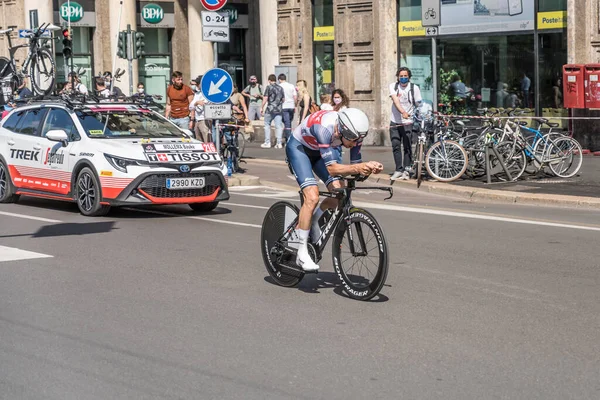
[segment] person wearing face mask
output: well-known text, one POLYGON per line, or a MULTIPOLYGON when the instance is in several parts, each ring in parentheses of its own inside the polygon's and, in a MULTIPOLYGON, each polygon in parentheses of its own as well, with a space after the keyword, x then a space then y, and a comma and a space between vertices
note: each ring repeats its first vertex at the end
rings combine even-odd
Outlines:
POLYGON ((398 179, 404 180, 408 180, 410 176, 412 161, 412 148, 411 142, 413 119, 413 115, 416 108, 422 102, 422 98, 419 87, 410 82, 411 72, 407 67, 401 67, 396 74, 397 82, 390 84, 389 88, 392 101, 392 112, 390 126, 390 136, 392 144, 392 149, 395 162, 395 171, 391 177, 392 182, 398 179), (404 147, 404 152, 400 151, 402 146, 404 147))
MULTIPOLYGON (((110 71, 106 71, 103 75, 105 82, 105 86, 110 89, 112 80, 113 80, 112 74, 110 71)), ((120 98, 124 96, 123 92, 120 88, 113 84, 112 89, 112 95, 116 97, 116 98, 120 98)))
POLYGON ((183 74, 179 71, 174 71, 172 74, 172 84, 168 87, 166 95, 167 99, 165 111, 165 117, 183 130, 193 130, 194 114, 189 107, 193 99, 194 93, 191 88, 183 83, 183 74))
POLYGON ((200 86, 203 76, 201 75, 191 81, 191 90, 195 93, 189 107, 190 111, 194 111, 195 121, 194 132, 197 140, 212 142, 212 136, 211 132, 212 126, 212 121, 206 119, 204 113, 204 106, 209 103, 201 91, 200 86))
POLYGON ((248 106, 248 118, 250 121, 255 120, 260 120, 261 116, 261 111, 263 103, 263 87, 259 84, 256 76, 252 75, 249 80, 249 85, 242 91, 242 95, 246 98, 249 103, 248 106))
POLYGON ((340 111, 344 109, 349 107, 350 102, 343 90, 339 89, 335 89, 332 93, 331 98, 331 107, 332 105, 334 111, 340 111))

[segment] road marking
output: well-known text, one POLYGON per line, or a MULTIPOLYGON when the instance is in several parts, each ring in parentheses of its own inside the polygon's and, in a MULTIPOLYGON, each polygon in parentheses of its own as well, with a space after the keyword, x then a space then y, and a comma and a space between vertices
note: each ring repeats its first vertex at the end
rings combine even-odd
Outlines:
POLYGON ((249 208, 263 209, 267 210, 271 207, 260 206, 252 205, 242 204, 227 202, 222 204, 225 206, 235 206, 249 208))
POLYGON ((8 212, 0 212, 0 215, 2 215, 19 218, 34 220, 45 222, 56 223, 60 223, 63 221, 58 220, 50 219, 39 217, 21 214, 12 213, 8 212))
POLYGON ((227 189, 231 192, 234 192, 245 191, 253 189, 263 189, 266 187, 262 186, 234 186, 227 189))
POLYGON ((44 258, 52 258, 53 256, 45 254, 28 251, 10 247, 0 246, 0 262, 15 261, 31 259, 44 258))
POLYGON ((192 219, 218 223, 225 224, 258 228, 262 228, 262 225, 246 223, 233 221, 219 220, 211 218, 205 217, 193 216, 189 216, 175 213, 151 210, 132 208, 123 208, 130 211, 134 211, 147 213, 161 215, 192 219))
MULTIPOLYGON (((562 228, 592 231, 596 231, 600 232, 600 227, 596 226, 588 226, 556 222, 532 220, 484 214, 480 214, 425 208, 402 206, 380 204, 376 203, 369 203, 357 201, 354 205, 368 209, 374 209, 415 213, 463 218, 470 219, 486 220, 503 222, 562 228)), ((271 194, 267 195, 257 194, 240 193, 240 195, 266 198, 275 200, 300 201, 296 199, 290 199, 282 197, 277 197, 271 194)))

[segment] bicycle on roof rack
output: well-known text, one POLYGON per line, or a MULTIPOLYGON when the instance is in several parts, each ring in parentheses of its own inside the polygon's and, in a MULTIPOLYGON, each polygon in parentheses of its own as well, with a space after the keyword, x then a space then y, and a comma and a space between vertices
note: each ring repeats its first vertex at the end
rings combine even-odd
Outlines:
POLYGON ((30 76, 34 94, 43 95, 48 95, 53 90, 56 78, 55 73, 56 73, 55 62, 49 50, 44 46, 44 42, 54 39, 43 37, 44 32, 49 31, 51 24, 48 23, 32 30, 31 32, 25 33, 29 40, 27 44, 13 46, 11 40, 12 27, 4 30, 0 30, 0 34, 6 34, 10 59, 5 57, 0 57, 0 80, 2 87, 5 100, 21 86, 25 77, 30 76), (28 47, 27 56, 20 71, 17 69, 15 55, 18 49, 28 47))

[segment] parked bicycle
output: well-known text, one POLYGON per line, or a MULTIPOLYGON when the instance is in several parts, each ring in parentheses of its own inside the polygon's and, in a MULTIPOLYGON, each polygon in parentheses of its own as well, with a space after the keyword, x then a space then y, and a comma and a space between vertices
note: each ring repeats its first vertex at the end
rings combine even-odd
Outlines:
MULTIPOLYGON (((351 298, 365 301, 371 299, 379 293, 385 282, 388 271, 388 249, 384 233, 374 216, 366 210, 353 206, 351 198, 352 191, 365 189, 389 191, 388 200, 393 196, 393 189, 389 187, 356 187, 356 182, 364 181, 367 177, 361 176, 346 177, 347 187, 338 189, 333 192, 319 192, 320 196, 335 198, 339 201, 337 208, 330 213, 325 214, 321 236, 315 243, 309 242, 309 252, 315 264, 320 261, 329 239, 333 236, 332 252, 334 271, 341 280, 343 289, 351 298)), ((278 285, 288 287, 296 286, 303 278, 306 272, 295 263, 299 241, 295 232, 298 220, 299 208, 290 202, 280 201, 271 206, 264 218, 261 234, 261 251, 266 268, 270 276, 278 285)), ((301 191, 300 200, 304 200, 301 191)))
POLYGON ((51 24, 45 24, 25 34, 29 39, 27 44, 12 46, 10 33, 14 30, 10 28, 4 30, 0 30, 0 34, 6 34, 10 59, 5 57, 0 57, 0 79, 5 97, 6 98, 21 86, 25 77, 31 77, 31 82, 34 93, 38 95, 48 95, 53 90, 56 78, 55 73, 56 71, 54 59, 48 49, 44 46, 44 42, 53 39, 41 37, 48 30, 51 24), (27 56, 20 71, 17 68, 14 56, 18 49, 28 47, 27 56), (25 73, 29 70, 29 74, 25 73))

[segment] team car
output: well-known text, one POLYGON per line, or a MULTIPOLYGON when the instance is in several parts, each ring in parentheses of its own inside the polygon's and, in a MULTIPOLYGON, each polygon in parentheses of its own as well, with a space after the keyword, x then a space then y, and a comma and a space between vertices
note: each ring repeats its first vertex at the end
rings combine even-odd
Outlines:
POLYGON ((187 204, 195 211, 209 211, 217 207, 218 203, 230 199, 225 176, 227 170, 213 143, 206 143, 193 139, 185 132, 157 113, 139 105, 119 103, 88 103, 75 105, 58 101, 32 104, 14 109, 0 124, 0 203, 16 202, 21 195, 76 202, 81 213, 87 216, 105 215, 112 206, 127 206, 187 204))

